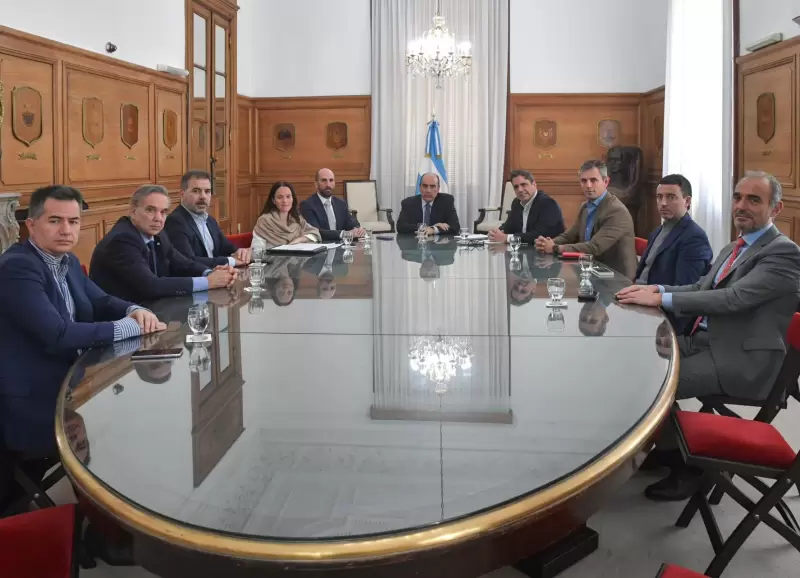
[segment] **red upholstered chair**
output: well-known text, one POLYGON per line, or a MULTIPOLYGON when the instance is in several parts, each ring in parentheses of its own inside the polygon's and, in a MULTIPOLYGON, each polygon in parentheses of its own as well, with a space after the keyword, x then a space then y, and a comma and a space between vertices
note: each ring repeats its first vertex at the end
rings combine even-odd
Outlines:
POLYGON ((80 520, 74 505, 64 505, 0 519, 0 575, 12 578, 76 578, 79 571, 77 558, 74 554, 76 550, 77 530, 80 520))
POLYGON ((687 465, 704 469, 704 477, 698 490, 689 501, 675 524, 679 527, 687 527, 696 513, 700 512, 716 555, 704 573, 711 578, 718 578, 748 537, 760 523, 764 523, 800 551, 800 526, 783 499, 789 489, 800 480, 800 455, 792 449, 780 433, 771 424, 700 412, 677 411, 672 416, 676 426, 680 451, 687 465), (749 512, 727 539, 723 540, 707 498, 708 493, 714 488, 728 495, 749 512), (732 475, 738 476, 763 495, 755 503, 732 482, 732 475), (773 508, 780 514, 784 523, 771 514, 773 508), (776 480, 771 486, 762 479, 776 480))
POLYGON ((664 564, 655 578, 704 578, 704 575, 698 573, 678 566, 664 564))
POLYGON ((87 277, 88 275, 88 269, 86 265, 85 264, 81 264, 81 268, 83 272, 87 277))
POLYGON ((245 233, 230 235, 227 236, 228 240, 232 243, 238 248, 249 248, 251 245, 253 235, 251 231, 250 233, 245 233))
POLYGON ((641 257, 644 253, 646 249, 648 244, 648 240, 644 238, 635 237, 635 248, 637 256, 641 257))

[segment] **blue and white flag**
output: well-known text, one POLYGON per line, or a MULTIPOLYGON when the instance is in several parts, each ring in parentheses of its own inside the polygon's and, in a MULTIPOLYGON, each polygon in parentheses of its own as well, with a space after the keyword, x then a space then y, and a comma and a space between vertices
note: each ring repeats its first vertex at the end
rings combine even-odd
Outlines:
POLYGON ((417 196, 421 194, 420 186, 423 175, 427 173, 435 173, 440 177, 441 192, 447 192, 448 184, 448 180, 443 158, 442 145, 438 121, 433 120, 428 123, 428 128, 426 140, 425 154, 420 165, 418 173, 416 191, 417 196))

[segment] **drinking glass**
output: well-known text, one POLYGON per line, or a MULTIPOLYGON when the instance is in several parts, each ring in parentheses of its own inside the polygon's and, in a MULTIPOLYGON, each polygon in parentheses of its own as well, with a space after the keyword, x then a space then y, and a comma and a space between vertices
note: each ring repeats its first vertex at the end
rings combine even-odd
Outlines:
POLYGON ((343 262, 348 264, 353 263, 354 259, 354 256, 352 251, 346 248, 342 255, 343 262))
POLYGON ((460 228, 460 238, 465 241, 469 235, 469 228, 465 227, 461 227, 463 228, 460 228))
POLYGON ((351 231, 343 231, 341 238, 345 247, 345 248, 349 248, 352 244, 353 240, 353 232, 351 231))
POLYGON ((254 294, 248 303, 248 313, 252 314, 256 314, 264 312, 264 302, 260 294, 254 294))
POLYGON ((209 370, 211 365, 211 356, 205 344, 196 344, 190 349, 189 365, 190 371, 194 373, 201 373, 209 370))
POLYGON ((582 254, 579 259, 582 276, 588 277, 593 266, 593 256, 588 254, 582 254))
POLYGON ((371 243, 372 238, 372 234, 371 230, 367 229, 364 229, 363 241, 365 246, 369 246, 371 243))
POLYGON ((254 263, 259 264, 264 260, 265 251, 264 247, 257 246, 252 248, 252 259, 254 263))
POLYGON ((547 322, 548 332, 555 332, 559 333, 564 331, 565 325, 565 319, 563 313, 559 310, 552 310, 548 316, 547 322))
POLYGON ((245 288, 245 291, 253 293, 259 293, 261 290, 261 285, 263 282, 265 273, 263 267, 259 264, 255 264, 248 267, 250 286, 245 288))
POLYGON ((423 223, 419 223, 417 229, 417 237, 419 238, 423 238, 427 236, 426 233, 427 226, 423 223))
POLYGON ((193 305, 189 310, 187 319, 189 327, 192 332, 192 336, 187 336, 187 341, 192 342, 200 342, 208 340, 210 336, 205 336, 205 332, 208 327, 210 318, 209 309, 206 303, 193 305))
POLYGON ((549 296, 550 296, 552 305, 560 306, 562 302, 561 300, 565 292, 565 280, 562 278, 549 278, 547 282, 547 288, 549 296))
POLYGON ((520 271, 522 267, 521 261, 518 255, 513 255, 513 253, 509 263, 509 267, 511 271, 520 271))
POLYGON ((519 249, 521 245, 521 237, 518 235, 509 235, 508 240, 509 245, 511 248, 513 253, 516 253, 519 249))

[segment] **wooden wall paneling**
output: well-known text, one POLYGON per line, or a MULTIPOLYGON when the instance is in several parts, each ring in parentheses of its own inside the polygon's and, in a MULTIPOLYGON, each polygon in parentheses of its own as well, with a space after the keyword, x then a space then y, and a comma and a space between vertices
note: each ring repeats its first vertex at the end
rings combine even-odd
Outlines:
POLYGON ((171 189, 178 189, 180 179, 187 169, 187 157, 185 145, 186 125, 186 101, 185 94, 178 91, 156 87, 155 100, 156 169, 157 182, 166 186, 171 189))
POLYGON ((663 174, 664 113, 665 89, 661 87, 643 95, 640 110, 640 123, 641 129, 639 146, 643 151, 644 158, 643 193, 643 203, 638 216, 637 231, 642 235, 647 235, 660 224, 660 217, 655 199, 657 184, 663 174))

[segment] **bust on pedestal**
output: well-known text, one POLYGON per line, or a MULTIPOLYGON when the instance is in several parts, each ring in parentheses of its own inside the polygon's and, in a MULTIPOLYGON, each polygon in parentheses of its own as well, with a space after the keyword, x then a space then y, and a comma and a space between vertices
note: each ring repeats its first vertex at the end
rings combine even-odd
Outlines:
POLYGON ((632 146, 614 146, 609 149, 606 159, 610 180, 608 190, 623 202, 629 210, 638 233, 637 213, 642 203, 641 195, 642 191, 641 180, 643 157, 642 149, 632 146))
POLYGON ((19 225, 16 219, 15 213, 19 206, 20 193, 0 193, 0 255, 4 252, 19 239, 19 225))

